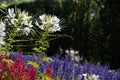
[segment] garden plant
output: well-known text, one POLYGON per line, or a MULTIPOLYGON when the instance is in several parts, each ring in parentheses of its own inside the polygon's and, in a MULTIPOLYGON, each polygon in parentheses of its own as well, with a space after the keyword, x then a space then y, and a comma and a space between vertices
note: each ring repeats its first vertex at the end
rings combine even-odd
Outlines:
POLYGON ((4 12, 5 16, 4 15, 0 20, 0 80, 120 80, 120 72, 119 70, 115 71, 109 69, 109 65, 92 64, 88 62, 80 63, 75 61, 71 59, 69 54, 65 55, 65 58, 57 54, 51 57, 47 57, 45 54, 49 45, 49 41, 58 37, 66 36, 68 35, 61 35, 59 34, 55 35, 54 33, 58 31, 61 31, 62 27, 61 26, 61 21, 57 16, 48 14, 43 14, 38 16, 34 16, 30 15, 27 11, 23 11, 19 9, 15 8, 9 8, 4 12), (22 54, 22 52, 13 53, 15 47, 19 47, 17 49, 22 47, 24 46, 28 47, 31 46, 33 51, 34 51, 33 54, 22 54))

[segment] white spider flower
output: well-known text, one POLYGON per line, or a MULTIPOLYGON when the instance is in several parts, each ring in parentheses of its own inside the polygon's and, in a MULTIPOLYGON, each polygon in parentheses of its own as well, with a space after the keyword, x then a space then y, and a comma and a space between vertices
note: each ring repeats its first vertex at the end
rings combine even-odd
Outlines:
POLYGON ((58 16, 53 16, 44 14, 40 16, 39 17, 39 18, 42 22, 43 25, 50 24, 54 24, 52 25, 56 24, 59 24, 59 20, 60 22, 59 18, 56 17, 58 16))
POLYGON ((49 23, 50 21, 49 15, 48 17, 46 14, 42 14, 44 15, 39 16, 39 18, 42 22, 43 25, 45 25, 49 23))
POLYGON ((1 46, 6 44, 5 43, 3 40, 4 36, 6 35, 4 31, 5 31, 5 26, 6 26, 4 22, 2 21, 0 21, 0 47, 3 47, 1 46))
POLYGON ((45 30, 45 28, 49 28, 48 31, 50 32, 54 32, 62 30, 61 29, 60 24, 59 26, 60 20, 60 19, 56 17, 58 16, 53 16, 44 14, 40 16, 39 15, 39 19, 40 19, 42 24, 40 24, 36 21, 35 25, 36 23, 37 27, 38 25, 40 29, 45 30))
POLYGON ((37 26, 41 29, 44 30, 45 28, 45 26, 44 25, 40 25, 37 21, 35 22, 36 26, 37 26))
POLYGON ((22 31, 24 35, 25 34, 27 37, 28 35, 29 34, 31 30, 29 30, 33 27, 32 22, 30 19, 33 17, 31 16, 30 15, 29 17, 28 12, 22 11, 24 12, 20 12, 19 17, 20 17, 22 21, 18 30, 18 31, 22 31))
POLYGON ((31 18, 33 17, 31 16, 30 15, 29 17, 28 12, 22 11, 22 12, 19 10, 18 18, 21 18, 21 22, 17 30, 18 33, 20 33, 20 35, 24 35, 24 33, 27 37, 30 32, 32 27, 33 27, 31 18), (22 33, 21 34, 21 32, 22 32, 22 33))
POLYGON ((5 29, 6 24, 2 21, 0 21, 0 32, 3 32, 5 29))
POLYGON ((18 32, 22 29, 19 28, 17 28, 17 32, 18 32))
POLYGON ((75 52, 72 48, 70 51, 70 55, 74 55, 75 53, 75 52))
POLYGON ((43 30, 45 29, 45 26, 44 25, 40 25, 39 28, 43 30))
POLYGON ((16 14, 14 13, 14 9, 13 8, 9 8, 8 10, 8 14, 7 17, 10 18, 15 18, 16 14))
POLYGON ((10 19, 10 25, 13 25, 17 23, 18 21, 17 17, 16 19, 17 15, 16 16, 15 12, 14 8, 8 8, 8 15, 5 17, 7 17, 6 21, 9 21, 10 19))
POLYGON ((23 30, 23 32, 27 37, 30 32, 30 28, 29 27, 25 27, 23 30))
POLYGON ((31 28, 33 27, 32 22, 33 21, 29 21, 28 25, 27 26, 31 28))
POLYGON ((80 56, 75 56, 74 59, 76 62, 80 62, 80 56))
POLYGON ((0 37, 4 37, 6 35, 5 32, 0 32, 0 37))
POLYGON ((54 24, 53 26, 49 28, 49 32, 53 32, 60 31, 61 30, 61 26, 60 28, 59 24, 54 24))
POLYGON ((32 21, 24 20, 23 20, 21 23, 21 25, 24 25, 31 28, 32 26, 33 28, 32 21))
POLYGON ((99 75, 97 75, 93 74, 92 76, 92 80, 100 80, 99 77, 99 75))
POLYGON ((11 21, 11 25, 12 23, 13 25, 17 23, 19 21, 15 18, 13 18, 9 21, 11 21))
POLYGON ((88 80, 87 77, 87 75, 89 74, 85 73, 83 74, 84 80, 88 80))
POLYGON ((65 50, 66 54, 69 54, 71 52, 69 50, 65 50))
POLYGON ((59 24, 60 21, 61 20, 56 17, 58 16, 52 16, 51 19, 51 24, 59 24))
POLYGON ((24 22, 24 20, 29 20, 33 17, 28 15, 28 14, 29 13, 24 11, 20 13, 19 16, 21 16, 24 22))
POLYGON ((3 40, 3 37, 0 37, 0 47, 1 47, 6 44, 5 43, 3 40))

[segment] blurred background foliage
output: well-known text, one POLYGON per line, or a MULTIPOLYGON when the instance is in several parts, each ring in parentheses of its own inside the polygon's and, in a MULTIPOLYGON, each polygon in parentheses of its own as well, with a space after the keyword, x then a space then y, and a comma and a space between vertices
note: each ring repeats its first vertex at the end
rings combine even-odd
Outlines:
POLYGON ((32 15, 36 16, 40 14, 46 13, 47 14, 57 15, 62 21, 62 27, 64 27, 62 31, 58 33, 65 34, 67 34, 72 36, 73 37, 73 41, 71 38, 64 37, 50 41, 50 47, 48 50, 47 54, 49 55, 53 55, 53 53, 57 53, 59 50, 59 48, 62 48, 64 50, 71 48, 72 48, 79 51, 80 56, 84 56, 84 59, 88 59, 87 60, 92 62, 95 63, 99 62, 103 64, 108 64, 112 67, 110 68, 120 68, 120 55, 119 57, 120 49, 120 19, 119 2, 115 0, 0 0, 0 7, 1 9, 5 9, 10 7, 14 7, 16 6, 21 9, 29 11, 32 15))

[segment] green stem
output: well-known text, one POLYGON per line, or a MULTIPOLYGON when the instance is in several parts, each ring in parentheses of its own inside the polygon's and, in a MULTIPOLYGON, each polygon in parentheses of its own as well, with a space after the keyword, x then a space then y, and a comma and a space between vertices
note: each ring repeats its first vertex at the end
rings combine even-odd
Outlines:
POLYGON ((57 37, 47 40, 50 41, 63 37, 67 37, 72 39, 73 40, 72 36, 66 35, 51 35, 53 36, 57 36, 57 37))
MULTIPOLYGON (((72 39, 73 41, 73 38, 71 36, 67 35, 49 35, 52 36, 58 36, 55 38, 47 40, 49 41, 62 37, 68 37, 72 39)), ((39 39, 34 39, 30 40, 15 40, 11 43, 23 42, 28 42, 33 41, 37 41, 39 39)))
POLYGON ((39 46, 32 49, 35 50, 37 52, 42 53, 40 54, 45 54, 46 51, 49 46, 49 44, 47 40, 48 34, 49 36, 48 29, 50 28, 46 27, 44 32, 42 33, 41 38, 40 38, 34 43, 39 46))
POLYGON ((13 43, 20 42, 25 42, 36 41, 38 39, 34 39, 32 40, 14 40, 13 43))
POLYGON ((32 46, 37 46, 35 45, 11 45, 14 46, 25 46, 23 47, 27 46, 25 47, 32 46))

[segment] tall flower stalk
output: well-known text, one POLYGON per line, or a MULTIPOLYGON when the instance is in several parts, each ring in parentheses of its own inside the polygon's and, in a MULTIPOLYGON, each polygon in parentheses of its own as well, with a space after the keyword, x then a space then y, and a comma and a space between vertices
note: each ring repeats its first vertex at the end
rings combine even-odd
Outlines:
POLYGON ((44 14, 40 16, 39 17, 38 21, 35 22, 37 23, 35 23, 37 27, 44 31, 41 36, 41 38, 37 39, 39 40, 35 42, 37 46, 38 45, 40 46, 33 48, 33 50, 35 50, 37 52, 44 54, 49 46, 48 40, 47 39, 50 33, 54 33, 54 32, 62 30, 61 29, 60 25, 59 27, 60 20, 55 16, 53 16, 44 14))
MULTIPOLYGON (((50 35, 50 33, 53 33, 57 31, 60 31, 61 27, 59 26, 59 22, 60 20, 55 16, 53 16, 44 14, 40 16, 39 15, 39 20, 38 18, 35 24, 37 27, 38 28, 42 30, 44 32, 41 33, 41 37, 39 38, 38 39, 35 43, 36 47, 33 48, 33 50, 34 50, 38 53, 40 53, 44 55, 46 53, 47 49, 49 46, 48 38, 50 35)), ((40 77, 44 78, 42 79, 47 79, 47 78, 51 80, 51 79, 41 72, 39 70, 40 70, 39 67, 37 72, 39 75, 40 73, 40 77)), ((51 58, 43 56, 42 60, 45 61, 53 60, 51 58)), ((39 61, 38 63, 40 64, 42 62, 39 61)))

